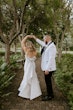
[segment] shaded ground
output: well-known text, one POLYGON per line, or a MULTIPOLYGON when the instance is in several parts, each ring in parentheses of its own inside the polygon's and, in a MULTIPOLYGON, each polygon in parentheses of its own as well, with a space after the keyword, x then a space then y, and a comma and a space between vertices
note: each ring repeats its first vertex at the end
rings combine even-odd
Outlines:
MULTIPOLYGON (((69 110, 69 107, 68 106, 65 98, 61 92, 62 91, 59 91, 55 84, 54 79, 53 82, 53 86, 55 97, 52 101, 49 101, 45 102, 41 101, 41 97, 39 97, 31 101, 29 100, 24 99, 20 97, 18 97, 18 88, 22 79, 23 75, 23 67, 21 70, 20 68, 17 72, 17 74, 14 80, 13 79, 13 83, 11 87, 11 91, 14 93, 8 97, 5 101, 4 104, 4 109, 2 110, 69 110)), ((44 76, 40 68, 40 58, 38 58, 36 62, 36 69, 37 73, 40 83, 43 94, 46 94, 46 89, 45 85, 44 76)))

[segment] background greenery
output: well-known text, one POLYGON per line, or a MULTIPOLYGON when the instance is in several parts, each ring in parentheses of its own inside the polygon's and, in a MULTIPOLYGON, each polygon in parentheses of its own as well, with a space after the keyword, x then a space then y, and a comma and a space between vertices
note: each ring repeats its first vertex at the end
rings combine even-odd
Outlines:
MULTIPOLYGON (((12 55, 10 59, 10 63, 11 62, 9 65, 6 65, 8 64, 3 61, 3 57, 1 58, 0 63, 0 109, 2 109, 2 104, 4 99, 11 94, 12 94, 12 90, 9 89, 10 85, 11 87, 12 81, 14 78, 15 78, 17 69, 19 68, 19 64, 18 64, 15 62, 19 59, 20 55, 21 54, 16 55, 12 55)), ((1 53, 0 55, 2 55, 1 53)), ((2 53, 3 53, 3 52, 2 51, 2 53)))
MULTIPOLYGON (((55 79, 57 84, 62 91, 63 91, 69 102, 70 107, 71 105, 71 110, 73 110, 73 92, 72 94, 73 88, 73 64, 72 59, 73 61, 73 56, 71 55, 66 55, 66 54, 62 56, 62 51, 68 52, 67 51, 73 50, 73 4, 72 0, 0 0, 0 58, 1 56, 0 65, 0 97, 1 99, 4 98, 10 94, 10 91, 6 91, 9 86, 11 85, 12 81, 16 74, 16 69, 18 69, 19 65, 19 64, 15 62, 18 60, 24 59, 24 53, 21 48, 21 45, 20 45, 23 38, 28 34, 33 34, 37 36, 38 38, 42 39, 45 33, 50 33, 53 39, 53 40, 56 44, 57 49, 58 53, 57 60, 57 71, 55 75, 55 79), (17 53, 18 47, 20 50, 20 54, 17 53)), ((39 46, 32 40, 35 44, 39 51, 39 46)))
MULTIPOLYGON (((73 110, 73 55, 68 54, 64 54, 63 56, 62 54, 62 58, 60 63, 57 62, 57 70, 55 74, 54 75, 55 81, 60 90, 61 90, 67 99, 70 107, 71 109, 72 110, 73 110)), ((7 64, 2 61, 4 60, 0 60, 0 98, 3 99, 12 93, 10 92, 12 91, 10 91, 6 88, 9 88, 12 83, 12 79, 15 77, 17 69, 19 68, 19 64, 15 62, 20 58, 20 53, 18 56, 18 54, 16 55, 12 55, 10 59, 11 62, 8 66, 7 64)), ((38 56, 39 58, 39 53, 38 56)))
POLYGON ((68 102, 71 108, 71 110, 73 110, 73 55, 67 54, 63 55, 62 58, 61 63, 58 63, 57 61, 57 70, 55 76, 55 80, 57 84, 57 86, 58 86, 61 91, 62 89, 62 91, 67 98, 68 100, 68 102))

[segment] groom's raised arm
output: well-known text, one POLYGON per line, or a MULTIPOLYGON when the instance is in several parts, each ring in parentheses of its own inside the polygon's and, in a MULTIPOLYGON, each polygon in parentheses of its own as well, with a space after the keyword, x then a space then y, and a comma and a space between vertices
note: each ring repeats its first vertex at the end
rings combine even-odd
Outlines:
POLYGON ((36 41, 38 43, 42 46, 45 46, 45 43, 41 40, 37 38, 34 36, 33 37, 36 41))

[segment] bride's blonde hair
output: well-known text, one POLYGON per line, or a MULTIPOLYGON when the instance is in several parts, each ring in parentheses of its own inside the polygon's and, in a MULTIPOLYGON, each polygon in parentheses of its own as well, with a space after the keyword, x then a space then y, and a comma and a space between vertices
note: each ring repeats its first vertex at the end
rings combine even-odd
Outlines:
POLYGON ((31 41, 27 40, 25 44, 25 45, 29 50, 31 52, 36 51, 35 47, 33 43, 31 41))

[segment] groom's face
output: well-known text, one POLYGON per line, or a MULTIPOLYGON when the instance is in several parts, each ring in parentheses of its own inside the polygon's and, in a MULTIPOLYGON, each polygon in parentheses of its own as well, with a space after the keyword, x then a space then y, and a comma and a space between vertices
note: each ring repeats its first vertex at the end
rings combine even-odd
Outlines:
POLYGON ((47 43, 47 37, 45 35, 43 39, 45 43, 46 45, 47 43))
POLYGON ((47 44, 50 40, 50 38, 47 34, 46 36, 45 34, 44 39, 45 44, 47 44))

